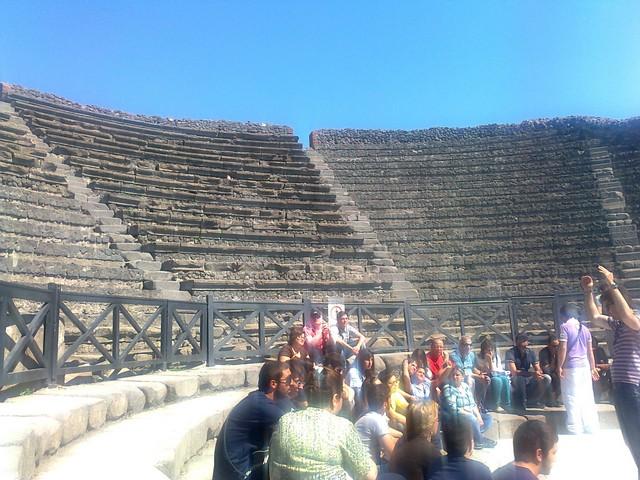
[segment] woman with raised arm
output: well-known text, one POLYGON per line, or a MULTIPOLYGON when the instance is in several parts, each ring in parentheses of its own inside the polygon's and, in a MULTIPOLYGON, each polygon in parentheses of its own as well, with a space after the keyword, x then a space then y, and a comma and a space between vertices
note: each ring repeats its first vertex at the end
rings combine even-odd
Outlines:
POLYGON ((640 471, 640 402, 640 317, 638 312, 632 309, 630 299, 623 288, 616 283, 613 273, 602 266, 597 267, 602 279, 600 283, 602 292, 601 296, 602 312, 597 307, 593 294, 594 280, 589 276, 582 276, 581 285, 584 295, 584 304, 588 319, 591 324, 614 331, 612 374, 614 404, 620 427, 626 443, 629 448, 640 471))

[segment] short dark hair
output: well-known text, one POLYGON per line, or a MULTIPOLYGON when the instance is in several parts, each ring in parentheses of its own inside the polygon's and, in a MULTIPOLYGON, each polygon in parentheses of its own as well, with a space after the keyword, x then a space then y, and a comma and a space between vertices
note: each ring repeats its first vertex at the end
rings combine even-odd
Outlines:
POLYGON ((344 373, 346 368, 346 363, 344 357, 340 353, 336 352, 330 352, 325 355, 323 361, 323 365, 328 368, 338 371, 338 373, 344 373))
POLYGON ((562 318, 567 318, 577 317, 579 313, 578 309, 575 305, 571 304, 565 304, 560 307, 559 313, 562 318))
POLYGON ((344 316, 346 316, 348 318, 349 316, 347 312, 343 310, 339 311, 338 311, 336 315, 336 319, 338 319, 344 316))
POLYGON ((314 369, 309 373, 306 379, 304 391, 310 406, 320 408, 325 408, 331 405, 331 401, 335 395, 342 396, 343 384, 343 377, 335 371, 324 367, 320 372, 314 369))
POLYGON ((449 457, 464 457, 472 447, 473 437, 473 431, 471 421, 464 416, 455 416, 447 419, 443 426, 443 436, 444 446, 449 457))
POLYGON ((289 332, 288 343, 289 345, 293 345, 294 342, 297 337, 301 335, 304 335, 304 331, 303 327, 299 326, 294 326, 290 328, 289 332))
POLYGON ((307 367, 305 363, 302 359, 298 358, 293 358, 289 360, 289 363, 292 377, 304 380, 307 374, 307 367))
POLYGON ((376 412, 380 412, 384 408, 384 404, 387 400, 389 393, 389 389, 386 384, 370 383, 365 385, 365 397, 368 407, 369 411, 376 412))
POLYGON ((264 393, 268 393, 270 389, 270 382, 273 381, 279 382, 282 376, 283 371, 289 368, 289 362, 281 362, 268 360, 264 363, 260 370, 258 380, 258 390, 264 393))
POLYGON ((538 420, 527 420, 518 427, 515 432, 513 438, 513 443, 514 457, 515 461, 530 462, 536 462, 536 453, 538 449, 542 450, 543 455, 547 455, 549 452, 558 441, 558 437, 557 433, 553 427, 545 422, 538 420))

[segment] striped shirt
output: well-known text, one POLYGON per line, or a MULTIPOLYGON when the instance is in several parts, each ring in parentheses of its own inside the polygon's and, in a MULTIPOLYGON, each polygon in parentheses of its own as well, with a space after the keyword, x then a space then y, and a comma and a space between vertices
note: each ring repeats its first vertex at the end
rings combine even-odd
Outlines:
MULTIPOLYGON (((628 383, 636 385, 640 385, 640 331, 635 331, 630 328, 621 321, 609 317, 608 322, 610 327, 614 332, 613 355, 613 360, 611 368, 612 382, 628 383)), ((634 310, 635 316, 639 316, 640 312, 634 310)))

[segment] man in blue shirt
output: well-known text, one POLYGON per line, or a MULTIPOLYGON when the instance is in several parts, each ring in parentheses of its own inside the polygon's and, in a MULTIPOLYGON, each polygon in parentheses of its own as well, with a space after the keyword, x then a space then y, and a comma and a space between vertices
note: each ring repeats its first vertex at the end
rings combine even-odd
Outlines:
POLYGON ((291 373, 287 362, 266 361, 260 370, 257 391, 252 392, 242 400, 232 409, 222 427, 217 440, 214 455, 214 465, 213 480, 263 480, 263 472, 260 467, 261 461, 261 452, 266 451, 273 431, 279 419, 285 412, 277 405, 276 400, 288 396, 291 373))
POLYGON ((515 409, 525 411, 528 406, 539 405, 539 401, 544 398, 551 384, 551 377, 543 373, 535 354, 529 347, 529 339, 527 333, 519 333, 516 338, 516 345, 507 351, 505 357, 506 363, 511 375, 511 380, 513 387, 513 398, 512 402, 515 409))

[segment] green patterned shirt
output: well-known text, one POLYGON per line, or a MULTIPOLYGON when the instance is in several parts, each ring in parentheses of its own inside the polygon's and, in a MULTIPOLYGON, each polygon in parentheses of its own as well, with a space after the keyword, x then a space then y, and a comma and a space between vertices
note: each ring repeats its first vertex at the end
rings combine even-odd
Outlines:
POLYGON ((281 417, 271 440, 269 459, 270 465, 270 480, 344 480, 364 478, 374 465, 353 424, 344 418, 338 417, 325 410, 310 407, 304 410, 288 413, 281 417))

